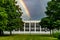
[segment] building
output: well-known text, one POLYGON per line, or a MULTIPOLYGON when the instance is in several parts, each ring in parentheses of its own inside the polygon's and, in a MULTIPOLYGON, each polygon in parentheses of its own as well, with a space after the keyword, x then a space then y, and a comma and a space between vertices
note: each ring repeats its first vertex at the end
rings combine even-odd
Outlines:
MULTIPOLYGON (((38 34, 43 33, 43 34, 47 33, 45 34, 50 33, 48 29, 46 28, 42 28, 39 23, 41 22, 38 20, 30 20, 28 21, 24 21, 24 26, 16 30, 13 30, 12 32, 13 34, 17 33, 21 34, 20 33, 24 34, 28 33, 32 33, 36 34, 37 33, 38 34)), ((5 33, 6 33, 6 32, 5 31, 5 33)))
POLYGON ((40 21, 36 21, 32 20, 33 21, 29 20, 31 21, 24 21, 24 31, 27 32, 40 32, 41 30, 41 26, 39 24, 40 21))

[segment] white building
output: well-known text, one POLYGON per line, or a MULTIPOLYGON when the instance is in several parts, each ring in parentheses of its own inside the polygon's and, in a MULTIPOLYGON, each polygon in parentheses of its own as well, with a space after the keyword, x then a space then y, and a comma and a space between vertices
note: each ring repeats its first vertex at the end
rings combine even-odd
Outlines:
MULTIPOLYGON (((39 24, 40 21, 36 20, 31 20, 27 21, 24 21, 24 26, 16 30, 12 31, 13 34, 17 33, 21 34, 20 33, 26 34, 26 33, 30 34, 28 33, 32 33, 37 34, 35 33, 40 34, 42 34, 40 33, 45 34, 46 34, 50 33, 48 29, 46 28, 42 28, 39 24)), ((6 33, 6 32, 5 31, 5 33, 6 33)))

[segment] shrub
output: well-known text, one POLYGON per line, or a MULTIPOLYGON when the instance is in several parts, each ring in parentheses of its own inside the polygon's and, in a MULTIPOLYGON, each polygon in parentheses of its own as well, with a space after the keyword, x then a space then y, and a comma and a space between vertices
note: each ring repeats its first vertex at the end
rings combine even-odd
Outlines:
POLYGON ((60 33, 58 36, 58 40, 60 40, 60 33))
POLYGON ((58 38, 60 34, 60 32, 55 32, 54 34, 53 32, 53 37, 58 38))

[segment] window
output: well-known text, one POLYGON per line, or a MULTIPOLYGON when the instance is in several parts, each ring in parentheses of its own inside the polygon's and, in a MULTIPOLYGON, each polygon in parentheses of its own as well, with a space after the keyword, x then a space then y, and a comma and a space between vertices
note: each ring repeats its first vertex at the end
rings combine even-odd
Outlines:
POLYGON ((28 28, 29 28, 29 23, 25 23, 25 27, 28 28))
POLYGON ((26 23, 25 26, 25 31, 29 31, 29 23, 26 23))
POLYGON ((31 28, 34 28, 35 24, 33 23, 31 23, 31 28))
POLYGON ((47 28, 42 28, 41 32, 42 31, 45 31, 46 32, 50 30, 47 28))
POLYGON ((31 23, 31 31, 34 31, 35 27, 35 23, 31 23))
POLYGON ((29 31, 29 27, 28 30, 26 27, 25 31, 29 31))
POLYGON ((22 27, 21 26, 20 31, 24 31, 24 27, 22 27))
POLYGON ((39 23, 36 23, 36 27, 40 27, 39 23))
POLYGON ((40 31, 40 28, 36 28, 36 31, 40 31))
POLYGON ((34 31, 35 29, 36 28, 31 28, 31 31, 34 31))

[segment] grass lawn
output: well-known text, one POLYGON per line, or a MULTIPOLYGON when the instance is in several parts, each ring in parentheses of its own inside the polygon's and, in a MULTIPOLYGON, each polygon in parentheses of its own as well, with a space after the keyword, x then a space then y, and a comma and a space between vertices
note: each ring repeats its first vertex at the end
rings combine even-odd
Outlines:
POLYGON ((0 36, 0 40, 57 40, 57 38, 54 38, 49 35, 45 35, 39 34, 40 35, 34 34, 30 34, 32 35, 26 34, 15 34, 17 35, 5 36, 0 36))

